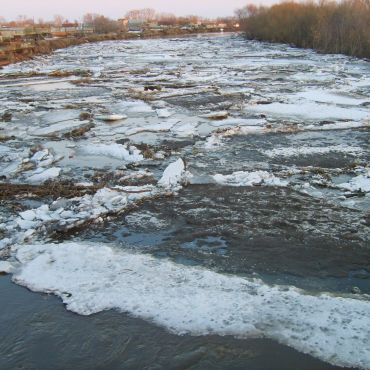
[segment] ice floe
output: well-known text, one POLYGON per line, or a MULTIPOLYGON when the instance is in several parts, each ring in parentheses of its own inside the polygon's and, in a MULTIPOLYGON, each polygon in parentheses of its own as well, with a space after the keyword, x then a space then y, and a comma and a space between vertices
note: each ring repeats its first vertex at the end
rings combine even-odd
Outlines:
POLYGON ((105 310, 116 309, 163 326, 173 333, 199 335, 215 334, 242 337, 267 337, 328 362, 335 365, 370 369, 370 301, 366 298, 343 297, 322 293, 317 295, 291 287, 267 285, 260 280, 220 274, 206 269, 179 265, 167 260, 157 259, 147 255, 130 253, 102 244, 84 244, 71 242, 59 244, 39 244, 18 246, 16 256, 20 264, 13 276, 14 281, 34 291, 52 293, 60 297, 70 311, 83 315, 89 315, 105 310))
POLYGON ((10 273, 14 270, 14 266, 9 262, 5 261, 0 261, 0 274, 3 273, 9 274, 10 273))
POLYGON ((127 146, 115 143, 103 144, 97 144, 93 143, 86 146, 81 147, 81 149, 85 154, 94 155, 101 155, 115 158, 120 159, 127 162, 141 162, 144 158, 143 156, 137 148, 133 146, 127 146))
POLYGON ((54 156, 49 149, 42 149, 33 154, 29 161, 33 163, 38 167, 47 167, 62 158, 59 157, 54 157, 54 156))
POLYGON ((229 114, 227 111, 220 111, 218 112, 214 112, 202 115, 202 117, 207 118, 213 120, 223 120, 227 118, 228 118, 229 114))
POLYGON ((45 136, 45 137, 58 135, 66 133, 76 129, 86 127, 90 125, 90 121, 79 121, 75 120, 77 121, 68 121, 52 124, 45 127, 33 129, 32 128, 29 132, 30 135, 35 136, 41 136, 41 137, 45 136))
POLYGON ((139 113, 151 113, 153 112, 153 108, 148 104, 145 103, 141 101, 136 101, 132 102, 123 102, 122 105, 125 110, 125 111, 128 114, 139 113))
POLYGON ((357 98, 348 94, 344 91, 336 90, 324 90, 316 89, 314 90, 309 90, 298 93, 294 95, 294 98, 303 99, 316 102, 327 103, 339 105, 360 105, 369 100, 363 97, 357 98))
POLYGON ((266 171, 254 171, 248 172, 242 171, 238 171, 228 175, 216 174, 212 176, 215 182, 222 185, 242 187, 240 186, 281 186, 283 187, 288 185, 288 181, 283 180, 266 171))
POLYGON ((353 155, 358 155, 362 153, 363 149, 359 147, 352 146, 338 145, 330 145, 332 146, 318 147, 311 147, 307 146, 299 147, 286 147, 276 148, 269 150, 262 151, 265 155, 271 158, 278 157, 285 157, 304 156, 322 154, 326 154, 331 152, 335 152, 348 154, 353 155))
POLYGON ((170 119, 163 122, 146 124, 141 126, 126 128, 122 131, 128 136, 134 135, 138 133, 145 132, 163 132, 170 131, 174 125, 178 124, 178 120, 174 120, 170 119))
POLYGON ((167 118, 174 114, 173 113, 167 109, 157 109, 156 111, 158 118, 167 118))
POLYGON ((207 149, 214 149, 218 147, 223 145, 222 138, 220 135, 214 134, 207 138, 204 144, 204 147, 207 149))
POLYGON ((340 122, 342 121, 332 123, 328 123, 323 125, 308 125, 303 128, 306 130, 315 131, 319 131, 340 130, 344 130, 360 128, 365 127, 369 127, 370 123, 369 119, 356 122, 357 121, 340 122))
POLYGON ((99 190, 94 194, 70 199, 65 199, 61 198, 53 202, 49 205, 45 204, 37 208, 24 211, 13 221, 9 221, 7 228, 12 233, 13 242, 19 242, 26 237, 32 235, 35 231, 48 229, 49 227, 59 229, 66 229, 77 226, 89 220, 95 220, 110 213, 117 213, 136 202, 145 198, 149 198, 155 196, 158 192, 153 185, 148 185, 144 186, 128 186, 124 187, 118 186, 114 188, 103 188, 99 190), (28 231, 33 230, 32 234, 26 235, 21 233, 17 233, 17 229, 28 231))
POLYGON ((33 184, 40 184, 45 182, 45 181, 57 178, 60 174, 61 170, 61 168, 55 167, 44 169, 41 167, 34 171, 30 176, 26 178, 26 181, 33 184))
POLYGON ((7 178, 13 176, 20 170, 22 165, 24 161, 28 159, 29 151, 28 149, 17 149, 4 145, 0 145, 0 175, 4 176, 7 178))
POLYGON ((123 120, 127 118, 127 116, 126 115, 114 114, 110 114, 112 115, 107 115, 97 116, 97 119, 99 119, 103 121, 111 122, 123 120))
POLYGON ((362 174, 360 174, 356 176, 347 182, 345 183, 341 183, 337 185, 339 188, 347 190, 352 192, 357 191, 363 192, 367 193, 370 192, 370 169, 365 169, 362 174))
POLYGON ((165 169, 161 178, 158 182, 158 185, 166 189, 170 189, 174 190, 178 189, 181 185, 182 181, 184 181, 186 173, 184 161, 180 157, 178 160, 172 163, 165 169))
POLYGON ((362 120, 369 117, 370 115, 369 111, 357 107, 355 108, 346 108, 310 102, 288 103, 275 102, 268 105, 262 105, 248 106, 245 110, 252 112, 256 112, 268 114, 274 116, 278 116, 288 118, 296 117, 310 121, 317 120, 362 120))
MULTIPOLYGON (((180 157, 178 160, 168 165, 158 183, 157 186, 152 185, 134 186, 123 186, 105 187, 100 189, 95 193, 69 199, 60 198, 50 204, 44 204, 37 208, 25 210, 19 213, 17 217, 8 219, 6 223, 0 224, 0 227, 5 233, 4 243, 0 244, 3 248, 14 243, 20 243, 30 238, 35 236, 41 231, 66 230, 83 224, 88 221, 100 222, 106 216, 112 214, 116 214, 126 210, 139 201, 152 198, 180 190, 182 186, 191 175, 185 169, 185 164, 180 157)), ((152 175, 149 171, 139 171, 136 178, 146 177, 152 175)))

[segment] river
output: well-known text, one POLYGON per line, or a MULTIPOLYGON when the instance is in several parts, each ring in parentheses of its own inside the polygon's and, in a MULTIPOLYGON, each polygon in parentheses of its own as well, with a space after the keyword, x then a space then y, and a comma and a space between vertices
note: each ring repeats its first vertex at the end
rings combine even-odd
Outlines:
POLYGON ((163 39, 112 41, 76 46, 0 69, 1 94, 0 99, 0 171, 2 190, 0 216, 0 301, 0 369, 329 369, 349 367, 370 370, 370 129, 370 70, 368 61, 337 55, 321 55, 312 51, 246 40, 239 35, 226 33, 163 39))

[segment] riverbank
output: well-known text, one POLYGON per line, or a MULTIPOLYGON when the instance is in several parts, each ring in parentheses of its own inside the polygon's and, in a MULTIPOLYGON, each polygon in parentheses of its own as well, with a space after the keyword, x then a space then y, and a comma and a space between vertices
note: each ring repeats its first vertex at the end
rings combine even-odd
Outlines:
POLYGON ((172 36, 211 33, 216 33, 220 30, 200 29, 193 30, 189 29, 172 28, 174 29, 165 29, 156 31, 150 30, 144 30, 138 33, 131 33, 127 32, 121 33, 95 34, 88 35, 81 37, 72 37, 58 38, 46 40, 40 40, 33 43, 15 43, 8 47, 9 48, 0 49, 0 68, 10 64, 30 59, 38 55, 48 54, 56 50, 78 45, 90 43, 113 40, 126 40, 144 38, 156 38, 172 36))

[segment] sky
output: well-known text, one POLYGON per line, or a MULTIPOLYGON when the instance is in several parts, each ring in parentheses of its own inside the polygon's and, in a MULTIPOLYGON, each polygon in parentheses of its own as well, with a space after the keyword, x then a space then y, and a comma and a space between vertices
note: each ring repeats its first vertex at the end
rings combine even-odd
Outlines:
POLYGON ((124 16, 127 11, 133 9, 145 8, 149 7, 161 12, 170 12, 179 15, 186 15, 193 14, 205 17, 209 17, 228 16, 233 15, 235 9, 243 6, 249 3, 268 3, 272 0, 261 0, 257 1, 245 0, 0 0, 0 16, 10 20, 14 19, 19 15, 26 15, 37 19, 51 20, 54 15, 58 14, 62 15, 70 20, 79 19, 87 12, 102 14, 115 19, 124 16))

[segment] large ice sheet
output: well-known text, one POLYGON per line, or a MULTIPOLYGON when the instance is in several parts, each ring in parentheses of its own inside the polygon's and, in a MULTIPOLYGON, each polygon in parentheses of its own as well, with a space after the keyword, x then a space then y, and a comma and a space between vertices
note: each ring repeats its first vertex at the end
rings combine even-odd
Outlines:
POLYGON ((310 121, 315 120, 360 120, 370 117, 370 112, 366 110, 358 108, 345 108, 333 105, 329 105, 310 102, 302 102, 298 101, 297 103, 283 103, 277 102, 266 105, 247 106, 246 111, 264 113, 273 116, 288 118, 298 118, 310 121))
POLYGON ((321 154, 323 155, 332 152, 344 153, 352 155, 358 155, 362 153, 363 149, 359 147, 352 146, 338 145, 330 145, 332 146, 318 147, 311 146, 293 147, 281 147, 263 151, 264 154, 271 158, 276 157, 287 157, 304 156, 321 154))
POLYGON ((315 295, 292 287, 270 286, 261 281, 216 273, 205 269, 179 265, 167 260, 159 260, 147 255, 128 253, 103 244, 83 244, 70 242, 61 244, 27 245, 18 247, 17 258, 21 264, 13 277, 14 281, 34 291, 52 293, 60 296, 69 310, 86 316, 105 310, 116 309, 153 322, 179 334, 189 333, 193 335, 219 334, 241 337, 268 337, 336 365, 370 369, 370 301, 324 294, 315 295))

